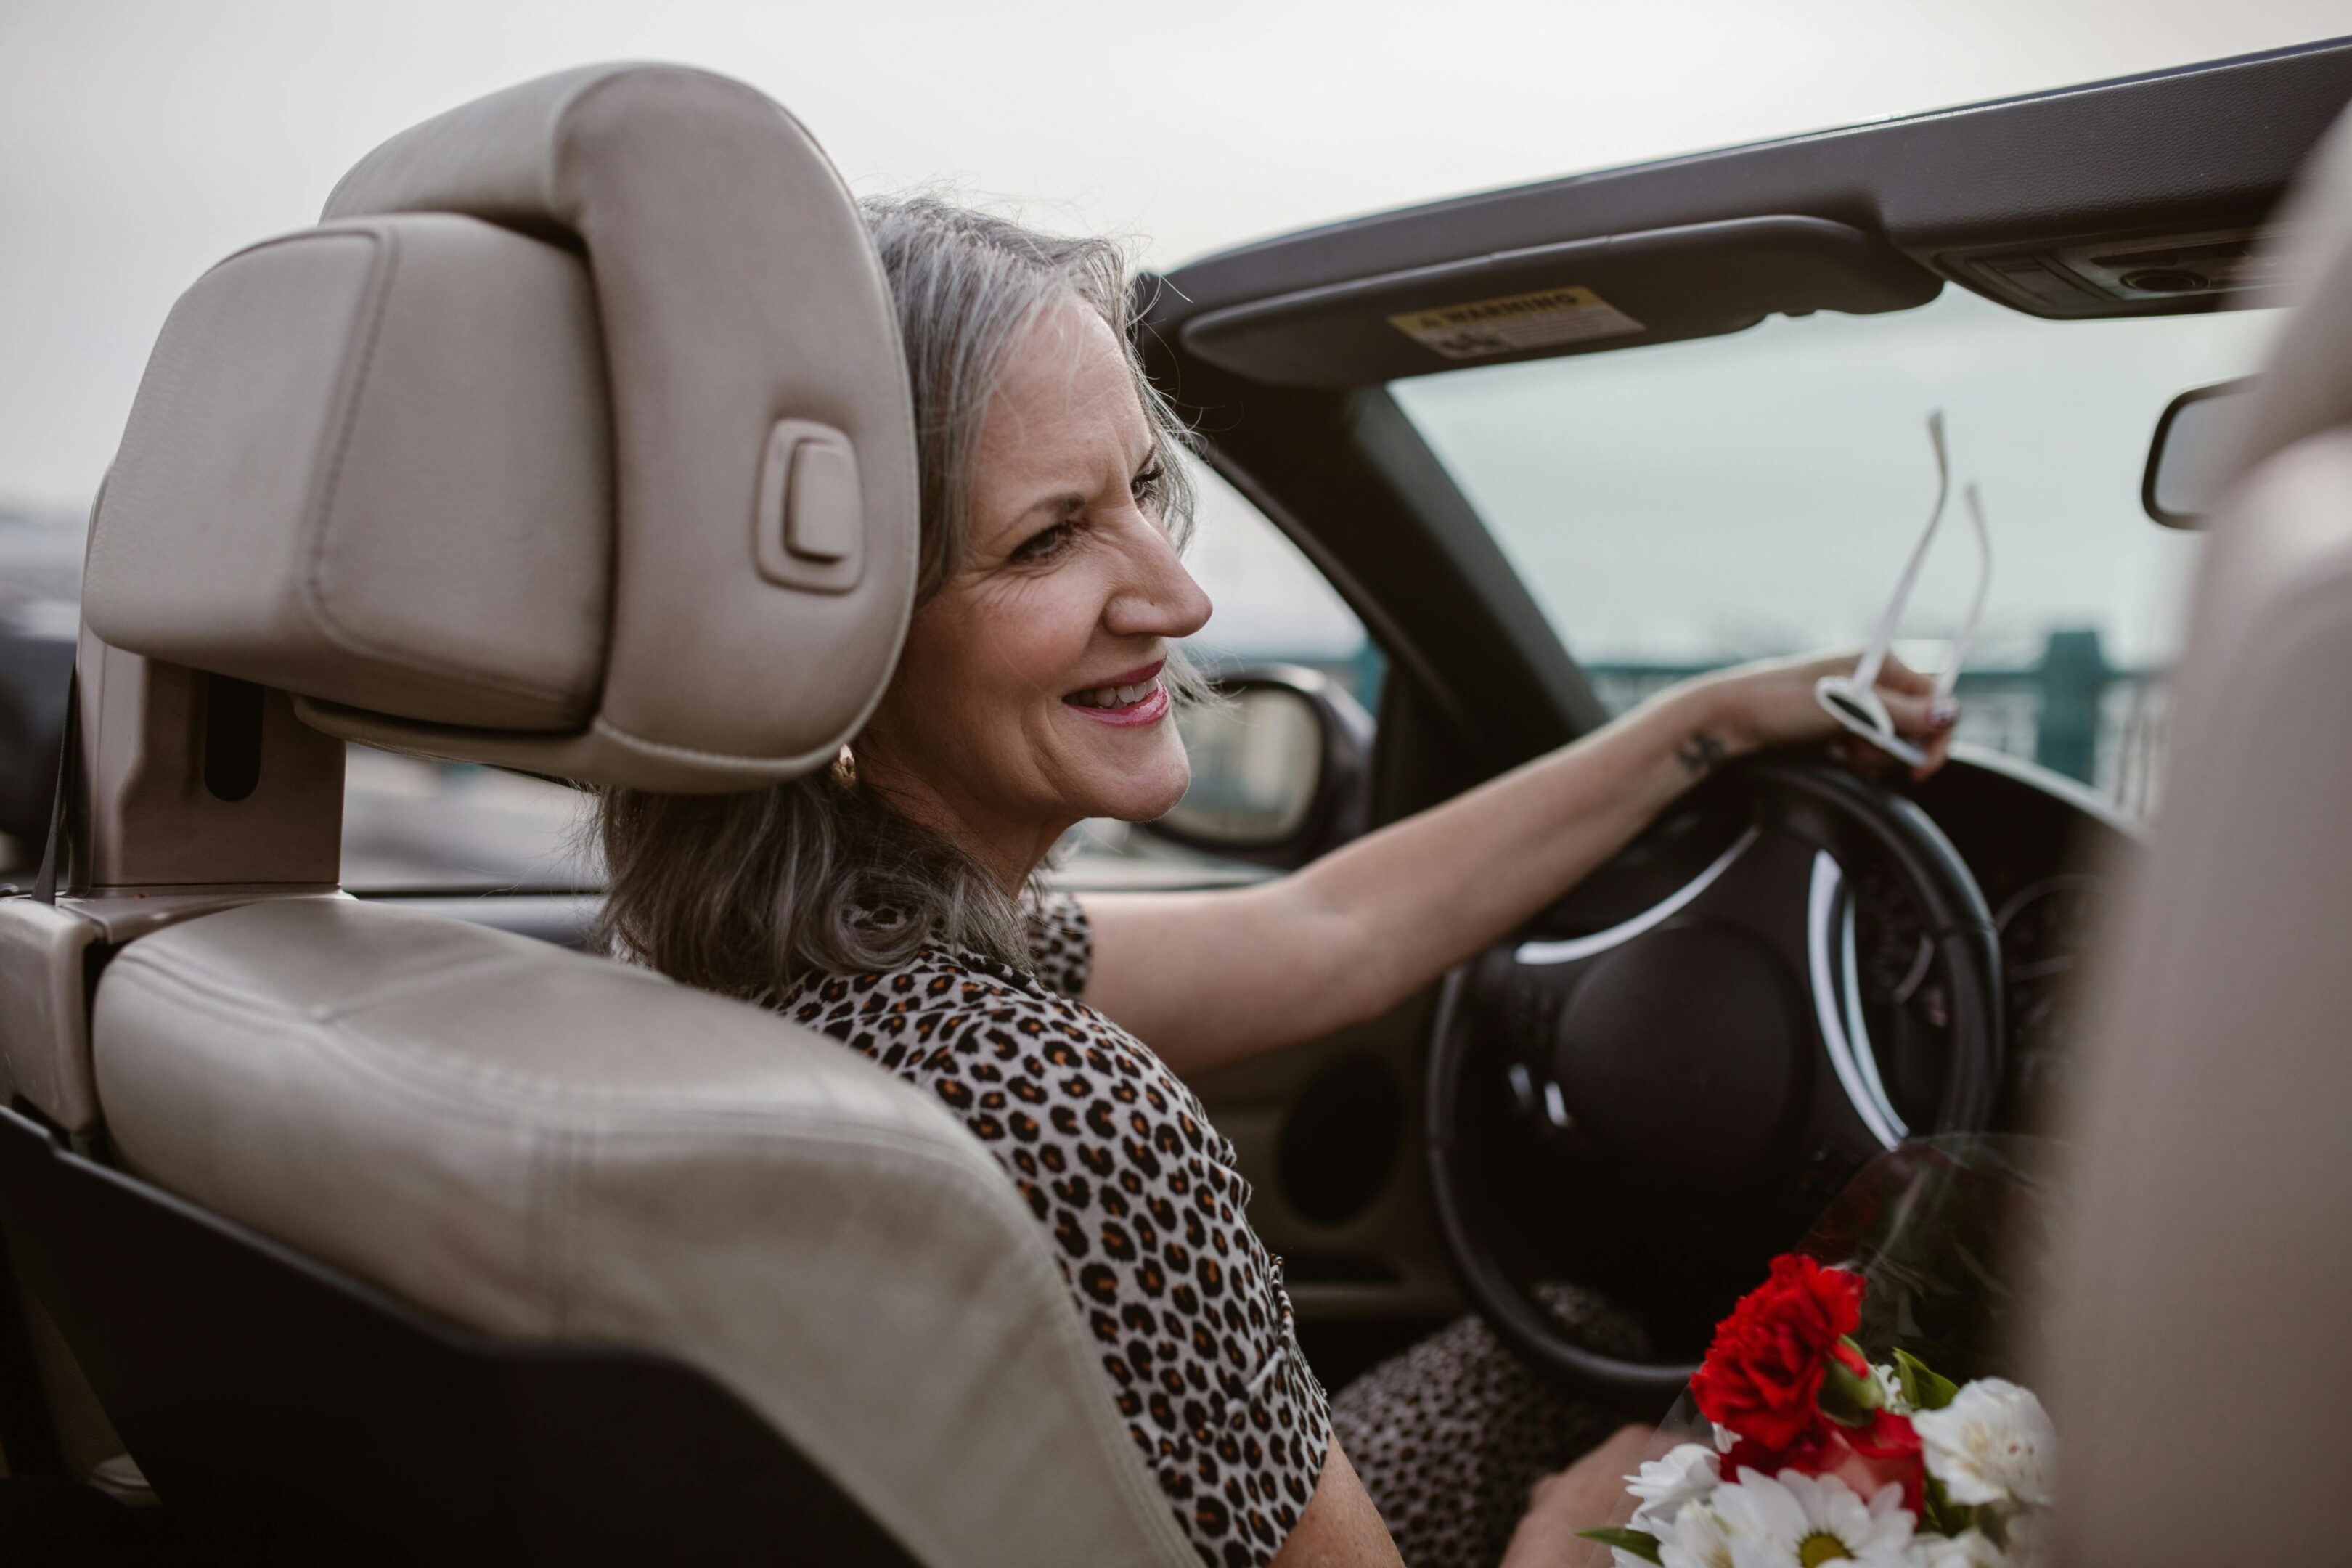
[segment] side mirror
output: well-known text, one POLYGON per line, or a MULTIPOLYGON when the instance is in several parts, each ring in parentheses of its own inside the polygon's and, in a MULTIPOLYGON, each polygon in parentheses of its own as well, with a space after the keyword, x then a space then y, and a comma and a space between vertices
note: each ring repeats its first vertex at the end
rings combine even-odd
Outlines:
POLYGON ((2143 479, 2142 499, 2146 513, 2161 525, 2184 529, 2199 527, 2206 519, 2216 497, 2215 460, 2243 395, 2252 387, 2251 377, 2184 391, 2167 406, 2157 424, 2143 479))
POLYGON ((1317 672, 1297 666, 1254 667, 1218 680, 1223 703, 1189 710, 1179 718, 1192 768, 1192 784, 1178 805, 1147 828, 1162 838, 1190 848, 1258 864, 1293 868, 1360 828, 1373 722, 1363 708, 1343 689, 1317 672))

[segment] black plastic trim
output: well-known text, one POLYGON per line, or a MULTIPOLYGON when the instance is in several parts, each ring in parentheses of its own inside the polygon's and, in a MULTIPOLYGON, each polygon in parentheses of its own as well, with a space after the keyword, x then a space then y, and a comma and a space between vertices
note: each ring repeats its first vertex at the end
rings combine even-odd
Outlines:
POLYGON ((9 1477, 63 1477, 67 1471, 54 1425, 54 1416, 39 1374, 28 1319, 5 1230, 0 1230, 0 1453, 9 1477))
POLYGON ((2148 457, 2143 470, 2140 493, 2144 511, 2151 520, 2166 527, 2190 531, 2200 527, 2207 519, 2201 514, 2171 511, 2159 506, 2156 489, 2161 456, 2170 438, 2171 429, 2184 408, 2200 401, 2239 393, 2251 384, 2253 377, 2242 377, 2186 390, 2173 398, 2162 412, 2151 436, 2148 457))
POLYGON ((1171 271, 1153 324, 1164 332, 1190 318, 1247 301, 1505 251, 1743 217, 1799 214, 1833 220, 1881 237, 1924 266, 1975 286, 1941 259, 1948 250, 2063 236, 2119 234, 2255 223, 2270 209, 2313 146, 2352 96, 2352 37, 2334 40, 1452 198, 1314 227, 1203 257, 1171 271))
POLYGON ((1844 224, 1814 217, 1771 215, 1533 247, 1301 290, 1195 315, 1181 330, 1192 352, 1234 373, 1277 384, 1344 387, 1464 368, 1664 342, 1740 331, 1776 312, 1802 313, 1823 310, 1865 314, 1914 308, 1936 297, 1942 281, 1874 237, 1844 224), (1570 286, 1586 288, 1638 325, 1633 331, 1462 359, 1444 355, 1391 325, 1390 316, 1570 286))
POLYGON ((25 1279, 57 1321, 146 1476, 191 1536, 239 1563, 492 1565, 799 1563, 913 1568, 913 1558, 841 1489, 728 1389, 682 1363, 625 1348, 504 1341, 441 1322, 368 1286, 145 1183, 73 1153, 44 1127, 0 1110, 0 1214, 25 1279))

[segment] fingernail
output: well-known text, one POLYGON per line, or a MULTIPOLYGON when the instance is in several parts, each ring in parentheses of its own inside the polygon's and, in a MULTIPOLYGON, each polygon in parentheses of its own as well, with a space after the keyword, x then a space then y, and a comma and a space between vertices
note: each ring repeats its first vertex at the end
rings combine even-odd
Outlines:
POLYGON ((1957 700, 1949 698, 1937 700, 1930 705, 1927 716, 1930 724, 1938 729, 1948 728, 1957 722, 1959 710, 1957 700))

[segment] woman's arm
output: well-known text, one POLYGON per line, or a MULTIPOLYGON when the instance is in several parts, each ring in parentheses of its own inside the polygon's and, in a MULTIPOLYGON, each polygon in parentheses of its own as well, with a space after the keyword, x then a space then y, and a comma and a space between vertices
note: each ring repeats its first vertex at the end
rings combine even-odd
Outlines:
MULTIPOLYGON (((1848 656, 1748 667, 1675 688, 1591 734, 1429 810, 1364 837, 1284 879, 1244 889, 1194 893, 1090 895, 1084 900, 1095 931, 1095 956, 1086 1000, 1147 1042, 1180 1074, 1197 1073, 1375 1016, 1519 925, 1622 847, 1677 795, 1726 760, 1762 748, 1836 732, 1811 696, 1816 677, 1852 666, 1848 656)), ((1900 731, 1931 740, 1931 766, 1942 759, 1952 716, 1928 713, 1927 679, 1889 661, 1881 690, 1900 731)))
POLYGON ((1328 1444, 1320 1478, 1307 1505, 1268 1568, 1403 1568, 1397 1547, 1335 1436, 1328 1444))

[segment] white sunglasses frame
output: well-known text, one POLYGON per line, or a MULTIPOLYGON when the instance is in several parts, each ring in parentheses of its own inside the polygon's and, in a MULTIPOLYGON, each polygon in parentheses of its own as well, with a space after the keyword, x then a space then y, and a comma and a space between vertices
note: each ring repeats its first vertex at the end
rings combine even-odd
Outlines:
MULTIPOLYGON (((1937 469, 1938 486, 1934 509, 1864 652, 1851 675, 1826 675, 1815 682, 1815 700, 1846 731, 1913 767, 1925 765, 1926 752, 1899 735, 1875 686, 1936 534, 1949 495, 1949 466, 1941 409, 1930 413, 1927 425, 1937 469)), ((1992 570, 1992 552, 1979 488, 1972 480, 1963 492, 1979 552, 1979 574, 1969 613, 1932 689, 1932 702, 1950 698, 1965 656, 1977 629, 1989 591, 1992 570)))

